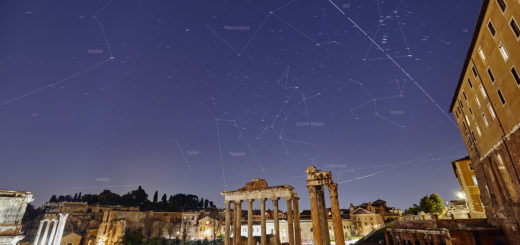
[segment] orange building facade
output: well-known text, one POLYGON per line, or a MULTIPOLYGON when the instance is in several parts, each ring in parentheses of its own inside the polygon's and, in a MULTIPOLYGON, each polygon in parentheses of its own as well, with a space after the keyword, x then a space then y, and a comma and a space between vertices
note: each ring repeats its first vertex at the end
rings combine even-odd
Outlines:
POLYGON ((503 229, 509 241, 520 241, 520 181, 519 177, 520 161, 520 86, 520 2, 516 0, 484 0, 482 8, 459 81, 450 109, 455 117, 469 154, 480 191, 480 198, 483 204, 489 223, 503 229))

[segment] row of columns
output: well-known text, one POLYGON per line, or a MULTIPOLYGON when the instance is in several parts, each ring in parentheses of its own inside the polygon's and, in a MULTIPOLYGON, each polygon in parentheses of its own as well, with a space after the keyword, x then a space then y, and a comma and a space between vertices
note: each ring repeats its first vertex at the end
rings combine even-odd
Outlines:
POLYGON ((419 232, 420 233, 414 232, 400 231, 394 231, 388 228, 385 232, 386 245, 406 245, 410 244, 414 245, 418 243, 422 245, 426 244, 441 245, 441 244, 450 245, 452 244, 451 239, 448 232, 438 232, 432 233, 431 231, 419 232))
POLYGON ((33 245, 60 245, 62 236, 63 236, 63 232, 68 214, 64 214, 60 213, 59 216, 59 220, 55 219, 47 219, 41 220, 33 245), (44 225, 45 229, 44 232, 42 237, 41 232, 44 225), (52 226, 52 229, 50 235, 50 237, 48 232, 52 226), (40 240, 41 237, 41 242, 40 240))
MULTIPOLYGON (((241 237, 241 205, 243 201, 226 201, 226 211, 225 236, 224 245, 239 245, 241 237), (230 232, 231 220, 233 217, 233 240, 230 242, 230 232), (235 214, 231 218, 231 204, 234 205, 233 213, 235 214)), ((286 198, 287 206, 287 217, 288 227, 289 245, 301 245, 301 235, 299 211, 298 201, 299 197, 294 197, 292 198, 286 198)), ((255 199, 248 199, 248 218, 247 222, 248 226, 248 241, 247 245, 254 245, 253 234, 253 203, 255 199)), ((275 245, 280 245, 279 226, 279 209, 278 202, 279 198, 272 199, 274 208, 274 229, 275 245)), ((259 199, 261 203, 261 245, 267 245, 265 206, 266 198, 259 199)))
MULTIPOLYGON (((330 245, 330 236, 328 226, 328 213, 325 202, 324 191, 324 186, 320 185, 308 185, 311 207, 311 216, 313 228, 313 233, 314 245, 330 245)), ((326 185, 328 188, 330 196, 331 208, 335 242, 336 245, 345 245, 343 227, 340 210, 336 183, 331 183, 326 185)))

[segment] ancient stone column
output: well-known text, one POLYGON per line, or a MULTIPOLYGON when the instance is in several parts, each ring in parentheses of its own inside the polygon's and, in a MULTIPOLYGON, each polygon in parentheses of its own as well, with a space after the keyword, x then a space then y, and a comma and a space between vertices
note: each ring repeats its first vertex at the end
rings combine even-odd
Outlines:
POLYGON ((425 234, 418 234, 418 238, 419 242, 420 245, 425 245, 425 234))
POLYGON ((328 224, 328 212, 326 208, 325 200, 324 195, 324 190, 323 186, 319 186, 318 188, 317 186, 317 194, 319 210, 320 219, 320 223, 322 235, 323 244, 326 245, 330 245, 330 236, 328 224))
POLYGON ((57 220, 51 220, 51 221, 53 224, 52 229, 48 242, 49 245, 52 245, 56 238, 56 233, 57 227, 58 225, 57 220))
POLYGON ((58 228, 56 236, 56 238, 53 243, 55 245, 60 245, 63 234, 64 229, 67 218, 69 214, 67 212, 66 214, 60 213, 59 216, 58 228))
POLYGON ((320 223, 319 207, 318 202, 316 186, 307 186, 308 188, 310 198, 311 210, 312 227, 313 231, 313 237, 314 245, 323 245, 322 235, 320 223))
POLYGON ((249 199, 248 202, 248 245, 253 245, 253 207, 253 203, 254 199, 249 199))
POLYGON ((301 245, 301 237, 300 218, 299 207, 298 200, 299 202, 299 197, 294 197, 296 198, 293 198, 294 219, 295 238, 295 245, 301 245))
POLYGON ((235 204, 235 216, 234 235, 235 245, 239 245, 240 244, 241 236, 241 207, 242 201, 236 201, 235 204))
POLYGON ((334 232, 335 244, 338 245, 345 245, 345 243, 343 227, 342 223, 340 210, 337 189, 337 184, 335 183, 328 186, 331 204, 331 208, 333 224, 334 232))
POLYGON ((49 220, 45 220, 46 225, 43 236, 41 241, 41 245, 46 245, 47 237, 48 237, 48 233, 50 225, 50 221, 49 220))
POLYGON ((274 210, 274 229, 275 235, 274 233, 275 239, 275 245, 280 245, 281 243, 280 244, 279 226, 279 219, 278 198, 274 198, 273 200, 274 210))
MULTIPOLYGON (((398 240, 395 233, 391 232, 390 235, 391 233, 393 243, 394 245, 398 244, 398 240)), ((399 241, 400 243, 400 240, 399 241)))
POLYGON ((230 244, 229 238, 230 240, 230 224, 231 220, 230 213, 230 207, 231 203, 228 201, 226 201, 225 204, 226 204, 225 219, 225 231, 224 244, 226 245, 230 245, 229 242, 230 244))
POLYGON ((287 198, 286 200, 287 212, 287 221, 288 231, 289 241, 289 245, 294 245, 294 236, 293 217, 292 204, 292 200, 291 198, 287 198))
POLYGON ((33 245, 38 245, 38 243, 41 232, 44 222, 44 220, 41 220, 40 223, 39 227, 37 231, 33 245))
POLYGON ((266 224, 265 209, 265 203, 266 199, 260 199, 261 203, 261 245, 267 245, 266 224))
POLYGON ((437 245, 439 244, 438 235, 436 234, 431 234, 431 238, 433 245, 437 245))

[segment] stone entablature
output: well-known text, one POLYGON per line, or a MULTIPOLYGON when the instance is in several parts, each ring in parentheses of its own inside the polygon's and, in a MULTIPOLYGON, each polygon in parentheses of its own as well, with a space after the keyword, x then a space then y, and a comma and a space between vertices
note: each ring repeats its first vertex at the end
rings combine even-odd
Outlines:
POLYGON ((240 190, 232 192, 228 191, 223 191, 222 193, 225 197, 225 201, 242 201, 252 199, 271 199, 280 198, 289 199, 293 198, 294 193, 292 191, 294 188, 291 186, 285 185, 283 186, 267 187, 266 189, 260 190, 240 190))
POLYGON ((19 241, 24 238, 22 231, 22 219, 25 213, 26 207, 29 202, 33 201, 32 195, 30 192, 16 191, 4 190, 0 190, 0 245, 14 245, 19 241))

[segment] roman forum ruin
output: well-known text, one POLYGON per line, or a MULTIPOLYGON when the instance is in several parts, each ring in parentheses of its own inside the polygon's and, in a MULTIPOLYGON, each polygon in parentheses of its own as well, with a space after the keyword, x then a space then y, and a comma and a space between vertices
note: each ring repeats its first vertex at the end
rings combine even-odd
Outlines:
POLYGON ((314 245, 330 245, 330 239, 328 225, 328 212, 325 204, 324 187, 325 185, 329 190, 333 225, 334 231, 334 239, 336 245, 345 245, 344 240, 343 227, 342 223, 337 190, 337 184, 333 182, 332 175, 330 171, 323 172, 318 170, 313 166, 306 169, 307 177, 307 187, 309 192, 311 208, 311 216, 313 227, 313 235, 314 245))
POLYGON ((255 178, 244 187, 234 191, 224 191, 221 193, 225 198, 226 209, 225 218, 225 230, 224 245, 241 245, 240 229, 241 225, 241 206, 244 201, 248 201, 248 229, 247 244, 252 245, 255 243, 253 239, 253 202, 260 199, 261 209, 261 245, 268 244, 266 232, 266 211, 265 206, 267 198, 272 200, 274 208, 274 241, 275 245, 280 245, 279 212, 278 201, 281 197, 287 201, 287 217, 288 227, 289 245, 301 245, 301 236, 299 211, 298 202, 299 199, 293 191, 294 187, 287 185, 269 187, 264 179, 255 178), (230 233, 231 223, 233 223, 233 238, 230 242, 230 233), (231 203, 234 207, 232 216, 231 214, 231 203))
POLYGON ((51 214, 52 218, 49 218, 41 220, 35 239, 34 244, 32 245, 60 245, 63 234, 64 229, 68 214, 59 213, 59 217, 55 214, 51 214), (43 235, 41 234, 43 227, 45 227, 43 235), (49 229, 51 234, 49 236, 49 229), (51 226, 53 230, 50 230, 51 226))

